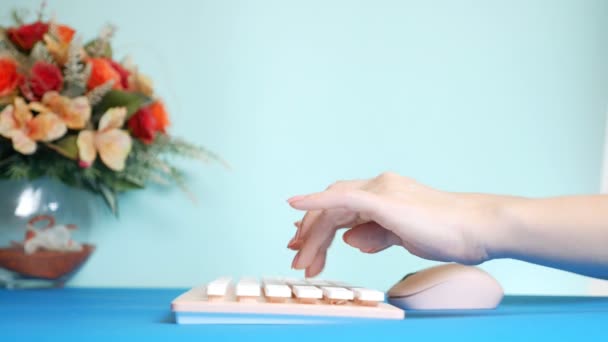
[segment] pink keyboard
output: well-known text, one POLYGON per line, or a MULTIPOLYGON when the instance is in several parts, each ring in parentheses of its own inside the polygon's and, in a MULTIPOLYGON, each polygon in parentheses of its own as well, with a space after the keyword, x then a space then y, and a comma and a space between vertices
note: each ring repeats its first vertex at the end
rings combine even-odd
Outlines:
POLYGON ((312 279, 298 279, 279 277, 258 279, 254 278, 242 278, 235 282, 229 277, 221 277, 205 285, 194 288, 174 299, 171 306, 178 324, 291 324, 324 323, 362 319, 403 319, 405 314, 403 310, 386 303, 384 293, 377 290, 349 285, 341 282, 312 279))

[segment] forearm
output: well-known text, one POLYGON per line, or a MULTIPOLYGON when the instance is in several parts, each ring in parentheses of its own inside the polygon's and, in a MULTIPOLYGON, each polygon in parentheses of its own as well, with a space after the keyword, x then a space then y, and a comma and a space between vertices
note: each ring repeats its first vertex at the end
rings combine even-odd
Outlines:
POLYGON ((599 278, 608 279, 608 196, 598 195, 594 196, 581 196, 559 197, 544 199, 505 198, 502 200, 490 199, 496 202, 497 225, 487 234, 487 249, 490 258, 512 258, 599 278))

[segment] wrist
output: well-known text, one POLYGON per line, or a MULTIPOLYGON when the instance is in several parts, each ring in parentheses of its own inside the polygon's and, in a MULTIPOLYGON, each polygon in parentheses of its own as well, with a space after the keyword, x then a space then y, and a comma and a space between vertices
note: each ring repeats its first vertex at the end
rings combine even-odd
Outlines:
POLYGON ((512 258, 515 252, 516 241, 518 227, 522 226, 521 218, 517 214, 517 208, 523 204, 527 199, 521 197, 501 196, 489 196, 487 207, 491 217, 490 222, 482 234, 483 238, 483 242, 489 259, 512 258))

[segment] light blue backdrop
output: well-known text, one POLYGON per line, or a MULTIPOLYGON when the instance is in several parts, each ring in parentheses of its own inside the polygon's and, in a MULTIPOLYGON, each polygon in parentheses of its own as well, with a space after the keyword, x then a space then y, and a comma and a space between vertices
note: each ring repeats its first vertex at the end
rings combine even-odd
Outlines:
MULTIPOLYGON (((220 275, 303 275, 289 270, 292 252, 285 248, 299 215, 284 202, 290 195, 319 190, 335 180, 373 176, 384 170, 393 170, 447 190, 496 192, 540 196, 598 191, 608 76, 608 2, 602 0, 474 1, 320 1, 185 1, 85 1, 51 0, 48 6, 60 21, 76 27, 86 37, 91 37, 108 21, 120 27, 114 44, 119 56, 131 54, 142 70, 152 76, 172 112, 172 132, 214 149, 232 164, 231 172, 216 166, 186 164, 192 176, 191 191, 199 196, 199 205, 193 205, 180 191, 150 190, 122 197, 122 218, 102 217, 91 236, 99 250, 71 283, 76 286, 194 286, 220 275)), ((432 265, 395 248, 370 257, 348 248, 339 239, 330 252, 328 268, 322 276, 385 289, 406 273, 432 265)), ((512 293, 584 293, 587 278, 513 261, 493 261, 483 265, 512 293)), ((17 5, 37 8, 38 0, 2 0, 2 23, 10 22, 6 9, 17 5)))

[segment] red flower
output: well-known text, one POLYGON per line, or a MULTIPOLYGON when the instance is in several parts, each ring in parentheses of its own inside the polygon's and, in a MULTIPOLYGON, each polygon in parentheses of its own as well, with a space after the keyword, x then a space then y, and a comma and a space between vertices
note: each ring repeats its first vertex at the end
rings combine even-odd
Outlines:
POLYGON ((108 60, 108 61, 112 67, 120 76, 120 81, 122 88, 127 89, 128 87, 128 81, 130 74, 131 73, 127 70, 120 64, 112 60, 108 60))
POLYGON ((92 89, 109 81, 114 79, 114 89, 122 89, 121 75, 112 65, 110 60, 106 58, 91 58, 87 61, 91 64, 91 74, 87 85, 88 89, 92 89))
POLYGON ((20 48, 26 51, 31 50, 35 43, 42 40, 45 33, 47 33, 49 26, 48 24, 39 21, 34 23, 26 25, 16 28, 10 28, 7 30, 8 38, 15 44, 20 48))
POLYGON ((40 61, 35 63, 30 72, 30 75, 26 82, 22 87, 22 91, 27 98, 31 101, 37 101, 41 99, 46 92, 53 91, 61 91, 63 84, 63 78, 60 70, 56 65, 40 61))
POLYGON ((155 101, 155 102, 146 107, 142 108, 131 117, 128 122, 128 126, 134 136, 138 138, 144 143, 149 144, 153 142, 157 132, 166 133, 166 128, 169 124, 169 120, 163 104, 159 101, 155 101))
POLYGON ((149 106, 148 107, 144 107, 139 110, 130 118, 128 122, 128 126, 133 135, 139 139, 146 144, 152 143, 155 137, 156 129, 157 124, 156 119, 152 113, 149 106))
POLYGON ((19 84, 22 79, 21 75, 17 71, 17 63, 13 59, 7 58, 0 58, 0 97, 6 96, 12 93, 19 84))

